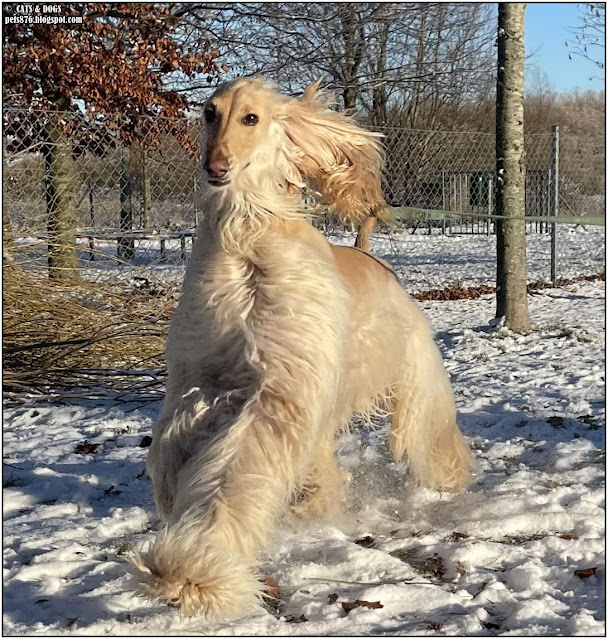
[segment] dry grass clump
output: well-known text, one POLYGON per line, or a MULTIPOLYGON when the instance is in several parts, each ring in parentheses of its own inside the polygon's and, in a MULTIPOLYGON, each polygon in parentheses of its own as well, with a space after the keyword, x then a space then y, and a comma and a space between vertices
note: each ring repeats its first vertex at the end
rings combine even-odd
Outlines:
POLYGON ((75 396, 123 395, 159 392, 164 371, 164 351, 168 321, 175 304, 175 290, 166 291, 164 297, 159 298, 125 285, 121 291, 116 284, 94 284, 80 280, 70 284, 63 284, 24 270, 14 259, 4 257, 3 262, 3 353, 4 385, 5 395, 12 399, 40 397, 75 396))

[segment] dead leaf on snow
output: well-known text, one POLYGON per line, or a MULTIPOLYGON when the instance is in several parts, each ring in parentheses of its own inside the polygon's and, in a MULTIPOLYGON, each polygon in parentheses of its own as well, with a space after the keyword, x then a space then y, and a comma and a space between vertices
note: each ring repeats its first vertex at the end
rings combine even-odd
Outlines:
POLYGON ((461 532, 454 531, 454 532, 447 536, 445 539, 446 542, 456 542, 469 538, 469 535, 461 532))
POLYGON ((355 540, 355 542, 354 543, 358 545, 366 548, 370 548, 374 546, 375 542, 374 538, 370 536, 365 536, 365 537, 355 540))
POLYGON ((439 631, 443 628, 443 624, 442 622, 438 622, 431 620, 424 620, 423 622, 430 630, 439 631))
POLYGON ((579 539, 579 535, 573 532, 574 533, 565 533, 561 535, 559 535, 560 538, 566 540, 577 540, 579 539))
POLYGON ((434 554, 432 558, 429 561, 427 565, 429 571, 433 576, 438 577, 442 577, 445 571, 443 565, 443 561, 440 555, 434 554))
POLYGON ((352 610, 360 607, 364 607, 372 609, 379 609, 385 607, 379 602, 372 602, 361 600, 357 600, 352 602, 343 602, 342 607, 347 614, 352 610))
POLYGON ((596 574, 597 568, 598 567, 589 567, 591 568, 582 569, 574 571, 574 575, 582 579, 584 579, 592 576, 596 574))
POLYGON ((84 441, 75 446, 74 452, 78 454, 83 454, 83 455, 95 453, 101 444, 96 443, 92 443, 87 440, 84 441))
POLYGON ((270 576, 268 576, 263 579, 263 582, 267 588, 263 591, 266 595, 273 598, 277 598, 280 592, 280 588, 278 584, 274 578, 270 576))

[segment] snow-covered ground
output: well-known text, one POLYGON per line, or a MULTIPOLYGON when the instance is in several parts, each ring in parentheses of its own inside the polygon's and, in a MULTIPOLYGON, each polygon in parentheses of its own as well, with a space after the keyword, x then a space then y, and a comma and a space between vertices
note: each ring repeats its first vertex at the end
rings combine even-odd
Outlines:
MULTIPOLYGON (((157 524, 141 440, 149 433, 159 405, 84 401, 61 405, 32 405, 9 408, 4 411, 4 634, 305 635, 603 635, 605 631, 604 503, 605 437, 605 282, 584 282, 536 292, 529 297, 534 330, 525 337, 487 327, 494 310, 494 298, 422 303, 435 328, 455 390, 461 426, 475 454, 479 475, 465 495, 448 495, 411 487, 404 463, 393 463, 388 456, 385 423, 373 431, 357 430, 338 439, 340 461, 354 477, 342 520, 319 524, 305 530, 279 530, 264 559, 263 572, 279 582, 279 599, 227 623, 208 622, 200 618, 181 619, 175 610, 139 599, 129 588, 125 554, 151 538, 157 524), (347 612, 341 604, 359 600, 378 604, 374 609, 361 605, 347 612)), ((478 263, 468 257, 469 238, 404 237, 403 268, 410 291, 451 285, 454 277, 464 284, 493 283, 486 254, 478 263)), ((575 232, 571 253, 586 273, 603 270, 603 258, 594 257, 604 235, 575 232)), ((375 253, 391 258, 389 245, 378 245, 375 253)), ((532 248, 530 260, 540 262, 539 252, 532 248)), ((529 279, 549 277, 545 272, 529 279)))
MULTIPOLYGON (((373 240, 374 250, 377 255, 389 261, 410 292, 459 285, 464 286, 494 285, 496 281, 496 236, 461 234, 443 236, 437 228, 431 236, 426 235, 426 230, 420 228, 414 235, 411 231, 391 234, 376 233, 373 240)), ((556 243, 557 261, 557 277, 566 279, 598 273, 605 270, 605 227, 560 226, 558 230, 556 243)), ((527 268, 529 281, 549 281, 551 272, 551 234, 528 233, 527 238, 527 268)), ((353 237, 349 233, 331 236, 332 243, 353 245, 353 237)))

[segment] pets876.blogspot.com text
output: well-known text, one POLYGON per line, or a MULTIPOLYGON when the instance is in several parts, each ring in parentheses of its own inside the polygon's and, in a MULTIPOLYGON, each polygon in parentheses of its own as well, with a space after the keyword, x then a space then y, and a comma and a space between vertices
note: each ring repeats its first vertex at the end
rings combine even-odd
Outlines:
POLYGON ((40 4, 18 3, 7 3, 3 5, 3 19, 4 25, 14 24, 15 25, 33 25, 37 24, 48 25, 74 25, 83 24, 84 21, 82 16, 73 14, 69 9, 70 5, 62 4, 40 4))

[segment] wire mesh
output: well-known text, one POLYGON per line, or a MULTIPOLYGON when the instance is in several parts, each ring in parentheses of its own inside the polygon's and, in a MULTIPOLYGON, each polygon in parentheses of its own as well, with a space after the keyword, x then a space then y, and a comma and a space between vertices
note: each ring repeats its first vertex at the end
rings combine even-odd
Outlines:
POLYGON ((604 216, 606 204, 605 197, 605 158, 606 149, 604 137, 588 136, 578 136, 566 133, 560 133, 559 205, 563 214, 580 217, 583 224, 585 217, 604 216))
MULTIPOLYGON (((85 122, 79 114, 60 114, 52 122, 44 112, 14 110, 4 112, 3 149, 3 230, 11 234, 28 268, 46 272, 54 245, 76 245, 79 274, 89 281, 121 279, 137 286, 151 286, 150 281, 181 282, 200 212, 197 208, 201 166, 199 153, 184 150, 181 135, 160 132, 157 123, 142 118, 134 135, 135 143, 127 145, 101 122, 85 122), (75 229, 54 228, 51 214, 56 207, 70 208, 75 229)), ((400 231, 410 233, 422 226, 428 233, 488 235, 494 232, 493 220, 482 217, 494 214, 495 135, 484 133, 409 130, 383 127, 385 152, 384 191, 388 205, 438 212, 421 219, 402 218, 400 231)), ((579 217, 583 225, 585 217, 603 215, 605 204, 604 142, 600 139, 561 134, 559 184, 560 214, 579 217)), ((529 233, 546 233, 551 225, 537 218, 550 216, 553 160, 551 132, 525 136, 526 180, 526 215, 535 218, 526 226, 529 233)), ((193 119, 171 124, 196 142, 202 133, 202 122, 193 119)))
MULTIPOLYGON (((493 222, 481 216, 495 214, 495 134, 467 132, 421 131, 389 128, 381 129, 385 136, 386 164, 384 179, 387 202, 394 207, 413 207, 462 214, 455 219, 452 215, 447 222, 438 218, 426 221, 432 226, 439 226, 453 233, 486 233, 494 231, 493 222)), ((526 215, 533 217, 551 215, 549 197, 551 177, 551 134, 526 135, 526 215)), ((549 229, 546 223, 536 221, 528 224, 528 231, 545 232, 549 229)))

